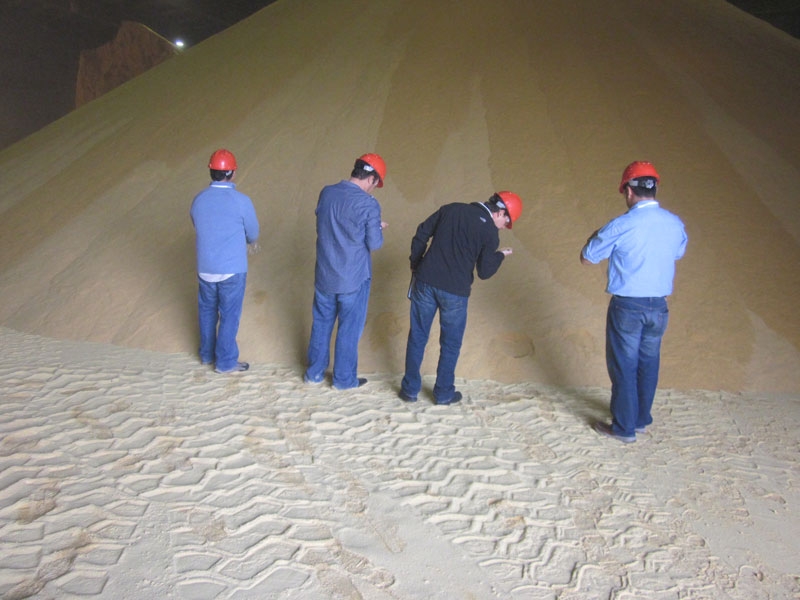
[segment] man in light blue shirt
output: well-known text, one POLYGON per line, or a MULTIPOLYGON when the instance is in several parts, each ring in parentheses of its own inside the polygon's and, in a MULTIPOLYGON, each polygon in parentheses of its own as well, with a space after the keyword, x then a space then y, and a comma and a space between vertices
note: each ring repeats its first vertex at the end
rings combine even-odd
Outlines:
POLYGON ((627 443, 636 441, 636 433, 643 433, 652 422, 651 409, 657 385, 660 360, 660 344, 668 322, 667 298, 672 292, 675 262, 684 255, 687 239, 683 224, 677 216, 661 208, 655 198, 660 176, 650 162, 636 161, 625 168, 619 188, 625 199, 629 210, 593 233, 582 249, 580 259, 583 264, 595 264, 608 258, 608 282, 606 291, 612 295, 607 314, 606 339, 606 362, 612 384, 610 405, 612 424, 596 423, 594 428, 602 434, 627 443))
POLYGON ((236 339, 242 310, 248 267, 248 244, 255 244, 259 235, 259 223, 250 197, 237 191, 233 179, 237 167, 234 155, 229 150, 221 149, 213 153, 208 163, 212 183, 195 197, 189 212, 196 232, 197 269, 199 282, 198 299, 198 310, 200 334, 199 354, 202 364, 214 363, 217 373, 229 373, 247 371, 249 363, 239 361, 239 351, 236 339))
POLYGON ((324 187, 320 194, 316 210, 316 232, 315 294, 312 308, 313 320, 307 356, 308 363, 304 378, 305 383, 317 384, 323 381, 330 359, 330 342, 334 326, 338 320, 332 382, 336 389, 355 388, 365 384, 367 379, 357 377, 358 345, 365 325, 371 281, 371 253, 382 246, 385 223, 381 219, 380 205, 370 193, 376 188, 383 187, 386 171, 385 163, 379 155, 372 153, 363 155, 356 160, 349 179, 324 187))

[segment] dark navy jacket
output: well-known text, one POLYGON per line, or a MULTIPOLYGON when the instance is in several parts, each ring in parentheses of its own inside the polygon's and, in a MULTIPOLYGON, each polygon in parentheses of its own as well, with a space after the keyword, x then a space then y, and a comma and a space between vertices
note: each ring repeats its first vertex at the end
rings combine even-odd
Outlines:
POLYGON ((504 254, 498 251, 499 241, 498 230, 487 207, 480 203, 454 203, 443 206, 419 225, 411 244, 410 264, 417 280, 456 295, 469 297, 475 270, 480 279, 487 279, 496 273, 503 261, 504 254))

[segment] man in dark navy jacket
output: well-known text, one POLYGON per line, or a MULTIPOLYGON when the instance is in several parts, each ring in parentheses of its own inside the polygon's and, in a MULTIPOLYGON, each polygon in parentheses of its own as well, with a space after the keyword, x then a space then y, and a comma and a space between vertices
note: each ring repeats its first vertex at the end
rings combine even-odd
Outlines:
POLYGON ((481 203, 454 203, 443 206, 419 225, 411 244, 410 266, 412 271, 410 323, 405 362, 405 374, 401 383, 400 398, 408 402, 416 401, 421 387, 420 369, 433 320, 438 310, 441 330, 439 357, 436 382, 433 391, 436 404, 445 405, 459 402, 463 396, 454 387, 455 368, 459 356, 467 321, 467 307, 475 270, 480 279, 488 279, 496 273, 506 256, 512 253, 512 248, 499 248, 499 229, 510 229, 523 210, 521 199, 512 192, 505 191, 494 194, 488 201, 481 203))

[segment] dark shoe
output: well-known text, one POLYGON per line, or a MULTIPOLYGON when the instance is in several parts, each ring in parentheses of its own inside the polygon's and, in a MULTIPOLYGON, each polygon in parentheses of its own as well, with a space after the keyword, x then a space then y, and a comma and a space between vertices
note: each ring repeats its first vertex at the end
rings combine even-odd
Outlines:
POLYGON ((612 429, 611 425, 603 422, 598 422, 594 424, 594 430, 603 435, 619 441, 623 443, 632 443, 636 441, 636 436, 623 436, 615 434, 612 429))
POLYGON ((414 402, 418 401, 416 396, 411 396, 407 394, 402 390, 400 390, 398 394, 398 395, 402 401, 407 402, 414 402))
POLYGON ((365 378, 357 378, 357 385, 355 386, 343 388, 335 386, 335 384, 333 387, 338 390, 344 391, 345 390, 360 388, 366 384, 368 380, 365 378))
POLYGON ((238 362, 236 366, 231 369, 224 371, 217 368, 215 370, 217 373, 224 374, 234 373, 247 371, 249 368, 249 363, 245 362, 238 362))
POLYGON ((462 394, 463 393, 456 391, 450 399, 446 400, 437 400, 436 403, 438 405, 448 405, 460 402, 462 399, 462 394))

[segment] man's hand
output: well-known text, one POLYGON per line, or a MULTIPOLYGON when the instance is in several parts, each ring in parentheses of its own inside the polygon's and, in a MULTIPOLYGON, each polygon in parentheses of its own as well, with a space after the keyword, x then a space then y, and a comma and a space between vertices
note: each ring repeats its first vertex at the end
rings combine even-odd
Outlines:
POLYGON ((383 221, 381 221, 380 228, 381 226, 381 230, 385 229, 388 227, 388 223, 383 221))
POLYGON ((261 249, 261 248, 258 242, 252 242, 254 243, 247 244, 247 252, 249 255, 253 255, 258 253, 261 249))
POLYGON ((513 252, 512 248, 508 247, 504 247, 506 248, 501 248, 499 251, 506 256, 508 256, 512 254, 513 252))

